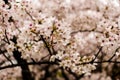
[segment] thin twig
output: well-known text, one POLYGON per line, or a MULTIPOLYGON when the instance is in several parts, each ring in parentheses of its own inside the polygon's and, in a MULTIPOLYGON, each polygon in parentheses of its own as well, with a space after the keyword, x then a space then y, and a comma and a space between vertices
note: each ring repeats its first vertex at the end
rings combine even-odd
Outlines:
POLYGON ((5 38, 7 39, 2 39, 9 44, 10 44, 10 42, 7 35, 6 28, 5 31, 5 38))
POLYGON ((96 54, 95 57, 91 62, 94 62, 98 56, 102 49, 102 48, 101 46, 99 50, 96 54))
POLYGON ((118 51, 120 47, 118 47, 115 51, 115 52, 112 56, 108 61, 111 61, 116 55, 117 50, 118 51))
POLYGON ((35 21, 35 19, 33 19, 33 18, 29 12, 25 9, 25 11, 29 16, 32 20, 33 21, 35 21))
POLYGON ((50 54, 51 56, 52 54, 52 53, 48 44, 44 38, 43 35, 40 35, 41 39, 45 45, 45 46, 50 54))
POLYGON ((98 61, 90 62, 92 61, 88 62, 84 62, 76 65, 82 65, 89 64, 98 63, 102 64, 103 63, 116 63, 116 64, 120 63, 120 61, 110 61, 107 60, 103 61, 98 61))
POLYGON ((102 33, 104 32, 97 31, 93 29, 94 30, 80 30, 74 31, 70 34, 75 34, 79 32, 94 32, 98 33, 102 33))
POLYGON ((41 58, 41 60, 43 60, 49 56, 50 56, 48 53, 47 55, 41 58))
POLYGON ((4 52, 3 55, 9 62, 10 60, 10 62, 13 66, 13 63, 5 54, 4 52))

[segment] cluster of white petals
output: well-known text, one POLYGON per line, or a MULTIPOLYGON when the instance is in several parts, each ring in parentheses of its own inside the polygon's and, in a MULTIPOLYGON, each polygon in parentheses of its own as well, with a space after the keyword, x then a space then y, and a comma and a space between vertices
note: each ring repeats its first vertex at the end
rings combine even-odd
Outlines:
MULTIPOLYGON (((69 69, 73 72, 80 74, 90 73, 92 70, 96 69, 96 64, 90 63, 95 57, 94 55, 97 51, 98 46, 99 47, 103 47, 103 52, 110 53, 111 51, 115 52, 116 48, 120 47, 120 15, 119 17, 120 11, 119 6, 120 2, 117 0, 84 0, 75 0, 77 1, 71 0, 9 0, 9 4, 5 4, 3 0, 0 0, 0 41, 0 45, 4 44, 4 47, 9 55, 13 55, 13 53, 14 49, 18 49, 18 51, 22 53, 21 57, 29 61, 31 58, 37 61, 41 60, 42 58, 50 53, 47 49, 46 46, 54 53, 50 56, 50 61, 54 62, 58 61, 59 65, 65 69, 69 69)), ((119 49, 116 53, 117 57, 118 56, 120 55, 120 51, 119 49)))

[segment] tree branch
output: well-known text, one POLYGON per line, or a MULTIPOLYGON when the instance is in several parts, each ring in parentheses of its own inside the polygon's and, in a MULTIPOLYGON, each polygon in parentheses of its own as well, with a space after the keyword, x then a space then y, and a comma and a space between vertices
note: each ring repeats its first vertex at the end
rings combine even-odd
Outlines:
POLYGON ((44 38, 43 35, 40 35, 41 39, 45 45, 45 46, 47 49, 50 55, 52 55, 52 53, 49 46, 48 45, 48 44, 44 38))
POLYGON ((98 56, 102 49, 102 48, 101 46, 99 50, 96 54, 95 57, 91 62, 94 62, 98 56))
POLYGON ((40 61, 38 62, 33 62, 23 63, 10 65, 5 66, 1 67, 0 66, 0 70, 6 69, 9 68, 17 67, 23 65, 37 65, 46 64, 50 64, 54 65, 52 64, 58 65, 59 65, 59 64, 55 62, 43 61, 42 62, 40 61))

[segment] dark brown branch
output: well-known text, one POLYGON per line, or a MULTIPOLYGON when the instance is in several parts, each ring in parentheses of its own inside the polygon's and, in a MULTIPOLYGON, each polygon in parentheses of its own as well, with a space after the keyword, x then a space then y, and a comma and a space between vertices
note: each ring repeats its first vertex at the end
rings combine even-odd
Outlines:
POLYGON ((86 62, 79 64, 76 65, 82 65, 89 64, 98 63, 102 64, 103 63, 114 63, 119 64, 120 62, 120 61, 111 61, 105 60, 107 61, 95 61, 93 62, 89 61, 91 62, 86 62))
POLYGON ((64 80, 69 80, 69 78, 65 72, 63 68, 61 68, 63 77, 66 79, 64 80))
POLYGON ((6 61, 2 61, 1 63, 0 61, 0 66, 4 64, 5 62, 6 61))
POLYGON ((115 52, 108 61, 111 61, 116 55, 116 53, 120 48, 119 46, 115 51, 115 52))
POLYGON ((44 38, 43 35, 40 35, 41 39, 45 45, 45 46, 47 49, 50 55, 52 55, 52 53, 48 44, 44 38))
POLYGON ((51 56, 48 54, 47 55, 41 58, 41 60, 45 60, 44 59, 51 56))
POLYGON ((9 3, 8 0, 2 0, 6 3, 4 4, 8 4, 9 3))
POLYGON ((7 65, 7 66, 0 67, 0 71, 1 70, 9 68, 17 67, 23 65, 35 65, 48 64, 52 64, 59 65, 59 64, 55 62, 43 61, 42 62, 40 61, 38 62, 33 62, 23 63, 11 65, 7 65))
POLYGON ((1 50, 0 48, 0 54, 3 54, 8 51, 6 50, 1 50))
POLYGON ((5 54, 4 52, 3 55, 9 62, 10 60, 10 62, 13 66, 13 63, 5 54))
POLYGON ((33 21, 35 21, 29 12, 25 9, 25 11, 32 20, 33 21))
POLYGON ((102 48, 101 46, 99 50, 96 54, 95 57, 91 62, 94 62, 98 56, 102 49, 102 48))
MULTIPOLYGON (((26 60, 21 58, 21 52, 18 51, 18 47, 16 48, 14 48, 13 53, 13 57, 14 57, 18 64, 23 64, 25 65, 20 65, 21 69, 22 76, 23 80, 34 80, 34 78, 33 78, 29 68, 27 64, 26 66, 27 62, 26 60)), ((10 40, 13 41, 14 44, 17 44, 17 37, 15 36, 12 37, 14 38, 10 40)))
POLYGON ((43 80, 47 80, 47 78, 51 76, 51 73, 49 71, 50 65, 47 65, 45 68, 45 74, 43 78, 41 79, 43 80))
POLYGON ((22 70, 22 74, 23 80, 34 80, 31 73, 29 68, 27 64, 26 66, 27 62, 26 60, 21 58, 21 52, 20 52, 16 49, 14 49, 13 54, 13 55, 17 62, 19 64, 23 63, 25 65, 20 65, 20 66, 22 70))
POLYGON ((5 4, 9 6, 8 9, 11 9, 11 5, 8 1, 10 0, 2 0, 6 3, 5 4))
POLYGON ((92 30, 80 30, 74 31, 70 34, 75 34, 79 32, 93 32, 100 33, 100 34, 104 32, 97 31, 94 29, 92 30))
POLYGON ((5 39, 3 39, 6 43, 10 44, 10 42, 7 35, 6 28, 5 30, 5 39))

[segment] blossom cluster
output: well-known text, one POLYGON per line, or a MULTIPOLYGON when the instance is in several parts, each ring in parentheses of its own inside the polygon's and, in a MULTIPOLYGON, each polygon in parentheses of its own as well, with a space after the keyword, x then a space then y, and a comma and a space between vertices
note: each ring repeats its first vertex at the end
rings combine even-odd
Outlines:
POLYGON ((115 50, 120 47, 120 19, 119 12, 120 14, 119 5, 120 2, 117 0, 114 1, 110 0, 110 2, 107 0, 106 1, 102 0, 89 0, 91 1, 83 0, 78 0, 74 1, 70 0, 9 0, 7 4, 2 0, 0 0, 0 43, 0 47, 1 45, 0 50, 6 50, 5 54, 9 54, 12 60, 13 58, 13 52, 16 48, 22 54, 21 58, 25 59, 29 62, 32 58, 36 61, 41 61, 43 56, 44 57, 48 55, 50 55, 49 61, 54 62, 58 62, 60 67, 62 67, 67 70, 69 69, 73 72, 80 74, 78 75, 90 73, 91 71, 96 69, 96 64, 92 63, 91 62, 96 58, 94 54, 96 53, 99 47, 103 47, 102 51, 106 53, 110 53, 110 54, 115 52, 118 57, 120 53, 120 50, 115 50))

